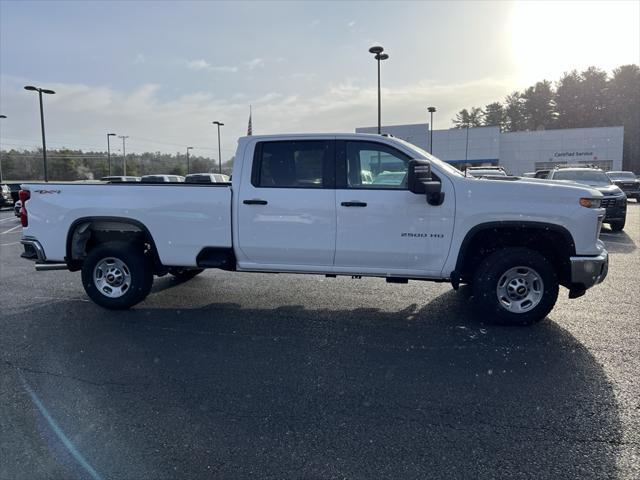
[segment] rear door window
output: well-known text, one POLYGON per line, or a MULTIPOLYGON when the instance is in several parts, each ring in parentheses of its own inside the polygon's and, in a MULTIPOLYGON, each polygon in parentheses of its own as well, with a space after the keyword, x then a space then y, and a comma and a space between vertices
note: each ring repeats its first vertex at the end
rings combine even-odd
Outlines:
POLYGON ((252 176, 252 184, 259 188, 329 188, 333 185, 331 172, 334 165, 334 142, 330 140, 303 140, 296 141, 261 142, 256 147, 252 176))

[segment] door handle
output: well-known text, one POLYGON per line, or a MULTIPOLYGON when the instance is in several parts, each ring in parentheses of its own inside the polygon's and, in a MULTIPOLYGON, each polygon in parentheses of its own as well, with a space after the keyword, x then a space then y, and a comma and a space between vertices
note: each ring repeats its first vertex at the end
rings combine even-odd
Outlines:
POLYGON ((366 207, 367 205, 367 203, 366 202, 354 201, 350 201, 346 202, 343 202, 342 201, 341 206, 348 207, 366 207))
POLYGON ((244 200, 243 203, 247 205, 266 205, 269 203, 265 200, 257 199, 253 199, 249 200, 244 200))

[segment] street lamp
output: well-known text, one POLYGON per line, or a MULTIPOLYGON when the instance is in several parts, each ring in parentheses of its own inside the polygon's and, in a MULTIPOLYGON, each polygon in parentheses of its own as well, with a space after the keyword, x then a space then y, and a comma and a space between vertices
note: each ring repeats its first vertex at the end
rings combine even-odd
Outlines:
POLYGON ((430 153, 433 154, 433 115, 435 111, 436 113, 436 107, 431 106, 427 108, 427 109, 430 114, 430 122, 429 126, 430 132, 430 153))
MULTIPOLYGON (((1 184, 3 179, 2 170, 2 155, 1 142, 0 145, 0 182, 1 184)), ((4 115, 0 115, 0 119, 5 119, 8 118, 4 115)))
POLYGON ((122 139, 123 149, 123 176, 126 176, 126 155, 125 140, 130 137, 122 135, 117 137, 122 139))
POLYGON ((186 150, 187 169, 187 174, 191 173, 190 172, 189 154, 189 151, 195 147, 187 147, 186 150))
POLYGON ((381 134, 381 98, 380 75, 380 62, 389 58, 389 54, 382 53, 385 49, 381 46, 374 46, 369 49, 370 53, 374 54, 374 57, 377 61, 377 70, 378 92, 378 134, 381 134))
POLYGON ((221 164, 221 153, 220 134, 220 127, 225 125, 224 124, 224 123, 217 121, 215 121, 211 123, 217 125, 218 135, 218 140, 219 160, 219 171, 220 175, 222 173, 221 164))
POLYGON ((39 95, 40 112, 41 120, 41 127, 42 137, 43 151, 44 173, 44 178, 45 182, 48 182, 47 163, 47 156, 45 136, 43 105, 42 94, 55 94, 54 90, 45 89, 33 86, 24 86, 25 90, 32 91, 37 91, 39 95))
POLYGON ((106 136, 107 136, 108 156, 108 174, 110 177, 112 172, 111 168, 111 164, 110 147, 110 137, 112 136, 116 136, 116 134, 114 133, 107 133, 106 136))

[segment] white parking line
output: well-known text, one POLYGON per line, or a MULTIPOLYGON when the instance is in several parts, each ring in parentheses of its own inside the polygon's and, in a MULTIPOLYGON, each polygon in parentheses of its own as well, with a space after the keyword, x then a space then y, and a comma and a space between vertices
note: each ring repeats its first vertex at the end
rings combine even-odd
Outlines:
POLYGON ((21 225, 20 224, 15 226, 10 229, 0 233, 1 234, 6 234, 11 232, 21 227, 21 225))
POLYGON ((10 217, 9 217, 2 219, 0 219, 0 223, 5 222, 11 220, 18 220, 18 218, 14 216, 10 217))
POLYGON ((0 244, 0 246, 9 246, 18 244, 21 242, 10 242, 12 243, 0 244))

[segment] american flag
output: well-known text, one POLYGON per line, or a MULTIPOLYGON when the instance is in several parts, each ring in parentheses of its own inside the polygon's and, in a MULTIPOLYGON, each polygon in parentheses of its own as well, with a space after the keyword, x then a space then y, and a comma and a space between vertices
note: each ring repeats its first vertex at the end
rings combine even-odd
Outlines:
POLYGON ((250 113, 248 122, 247 135, 250 136, 252 135, 252 118, 251 105, 250 107, 250 113))

